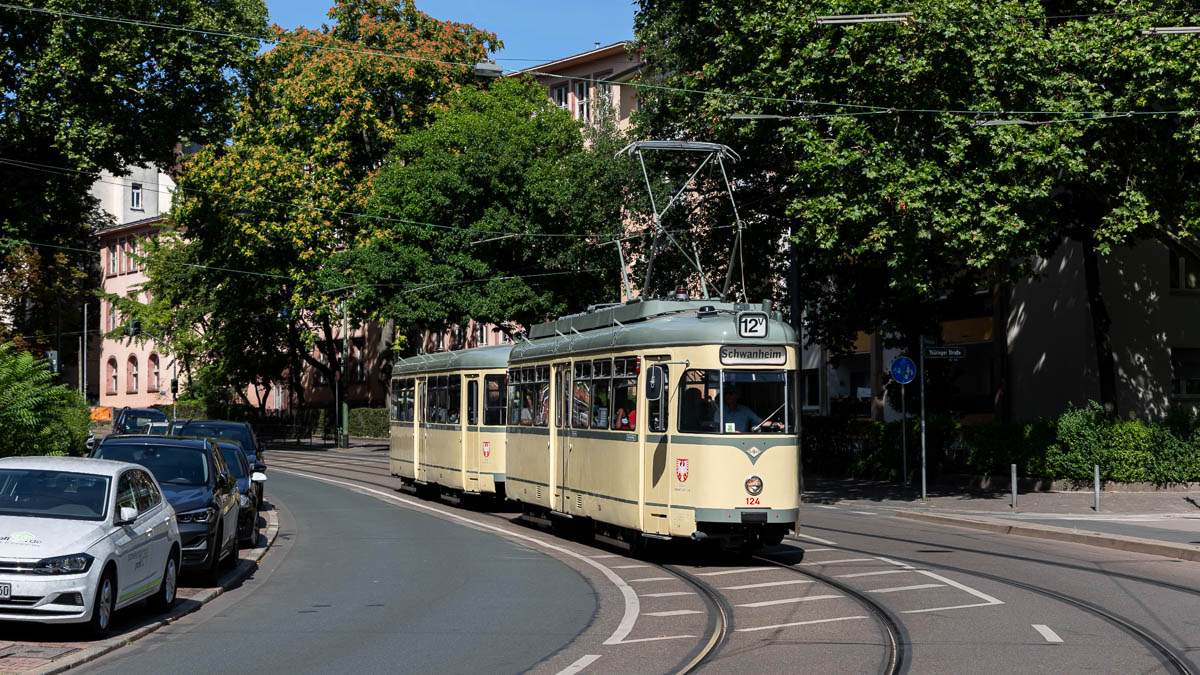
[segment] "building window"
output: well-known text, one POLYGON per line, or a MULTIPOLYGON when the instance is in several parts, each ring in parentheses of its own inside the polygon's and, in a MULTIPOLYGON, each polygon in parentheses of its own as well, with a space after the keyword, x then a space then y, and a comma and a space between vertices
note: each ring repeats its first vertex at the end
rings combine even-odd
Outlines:
POLYGON ((143 210, 142 195, 143 188, 141 183, 134 183, 131 185, 130 200, 130 208, 133 210, 143 210))
POLYGON ((351 363, 351 380, 354 382, 366 382, 366 371, 364 353, 364 339, 360 338, 355 338, 352 345, 354 357, 351 363))
POLYGON ((117 311, 114 305, 110 302, 108 305, 108 324, 107 331, 110 332, 116 329, 119 324, 117 311))
POLYGON ((476 340, 477 346, 481 346, 486 344, 486 326, 483 324, 476 324, 476 340))
POLYGON ((108 375, 107 381, 108 383, 107 394, 114 395, 117 393, 118 381, 118 368, 116 360, 114 358, 110 358, 107 363, 108 375))
POLYGON ((820 396, 819 375, 817 369, 806 369, 801 372, 802 402, 803 409, 808 410, 820 408, 820 396))
POLYGON ((1200 260, 1193 256, 1186 254, 1181 255, 1172 250, 1169 254, 1170 274, 1170 288, 1174 290, 1200 290, 1200 260))
POLYGON ((127 370, 127 393, 137 393, 138 387, 138 366, 136 356, 130 356, 128 361, 127 370))
POLYGON ((562 109, 568 109, 569 91, 568 86, 564 85, 552 88, 552 98, 556 106, 562 109))
POLYGON ((1172 370, 1172 393, 1175 397, 1200 398, 1200 348, 1171 348, 1172 370))
POLYGON ((138 249, 136 239, 131 239, 128 244, 129 263, 129 271, 134 272, 138 271, 138 263, 136 257, 138 249))
POLYGON ((588 94, 588 82, 582 80, 574 82, 575 103, 576 107, 575 114, 575 119, 583 121, 590 121, 590 102, 588 94))
POLYGON ((151 354, 148 359, 150 380, 149 384, 148 391, 152 392, 156 392, 160 391, 160 375, 159 358, 157 354, 151 354))

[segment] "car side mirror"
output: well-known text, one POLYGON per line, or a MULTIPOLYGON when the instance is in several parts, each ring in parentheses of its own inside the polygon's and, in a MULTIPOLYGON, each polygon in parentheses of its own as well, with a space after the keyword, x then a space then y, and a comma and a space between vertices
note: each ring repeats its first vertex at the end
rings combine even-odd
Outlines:
POLYGON ((229 486, 229 482, 227 474, 221 472, 216 478, 216 487, 219 489, 224 489, 229 486))
POLYGON ((264 482, 268 479, 265 474, 259 471, 256 471, 250 475, 253 482, 264 482))
POLYGON ((662 397, 663 391, 663 370, 661 366, 653 365, 647 370, 646 391, 647 400, 652 401, 657 401, 662 397))
POLYGON ((267 466, 263 463, 259 462, 253 465, 252 470, 255 472, 264 472, 267 470, 267 466))
POLYGON ((125 506, 120 508, 119 513, 119 518, 115 524, 118 525, 127 525, 132 523, 136 520, 138 513, 137 509, 132 507, 125 506))

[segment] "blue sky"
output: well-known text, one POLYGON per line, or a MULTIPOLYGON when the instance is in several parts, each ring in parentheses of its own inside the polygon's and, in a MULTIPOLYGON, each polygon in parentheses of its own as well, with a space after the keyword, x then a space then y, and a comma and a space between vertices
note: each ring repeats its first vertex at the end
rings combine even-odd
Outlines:
MULTIPOLYGON (((590 50, 597 41, 604 45, 633 38, 634 0, 417 0, 417 8, 438 19, 465 22, 497 34, 506 46, 496 58, 507 69, 517 69, 590 50)), ((271 21, 285 28, 304 26, 314 29, 327 20, 325 15, 335 0, 267 0, 271 21)))

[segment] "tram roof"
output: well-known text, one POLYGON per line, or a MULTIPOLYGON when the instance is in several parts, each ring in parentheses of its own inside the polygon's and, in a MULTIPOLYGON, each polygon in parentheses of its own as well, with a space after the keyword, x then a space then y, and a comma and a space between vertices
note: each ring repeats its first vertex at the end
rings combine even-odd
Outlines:
POLYGON ((405 375, 439 371, 479 369, 502 369, 507 367, 510 352, 513 345, 493 345, 489 346, 431 354, 424 354, 410 357, 395 365, 393 369, 393 375, 405 375))
POLYGON ((648 347, 660 347, 720 344, 796 345, 797 337, 794 329, 766 306, 719 302, 712 300, 678 300, 659 299, 598 308, 534 326, 530 332, 531 341, 514 345, 510 357, 512 362, 533 360, 559 354, 610 351, 648 347), (751 339, 739 337, 735 318, 742 311, 769 311, 768 337, 751 339))

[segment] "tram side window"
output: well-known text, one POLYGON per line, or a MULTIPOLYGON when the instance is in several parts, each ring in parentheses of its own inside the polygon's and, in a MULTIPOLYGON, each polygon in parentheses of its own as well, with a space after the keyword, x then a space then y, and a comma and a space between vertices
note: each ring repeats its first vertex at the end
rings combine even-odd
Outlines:
POLYGON ((467 395, 467 425, 478 425, 479 392, 479 384, 478 379, 472 379, 468 380, 467 395))
POLYGON ((592 399, 592 413, 591 428, 607 429, 609 425, 610 413, 610 395, 612 368, 612 360, 597 360, 593 362, 592 399))
POLYGON ((575 362, 574 371, 572 415, 572 428, 588 428, 591 415, 591 362, 575 362))
POLYGON ((513 369, 510 373, 508 379, 508 399, 507 416, 508 424, 515 426, 519 424, 522 398, 521 393, 521 373, 520 369, 513 369))
POLYGON ((447 401, 447 422, 451 424, 460 424, 461 402, 461 376, 456 374, 448 376, 447 401))
POLYGON ((658 401, 648 401, 648 430, 654 432, 666 432, 668 428, 670 388, 669 369, 667 365, 660 365, 662 372, 662 393, 658 401))
POLYGON ((521 426, 533 426, 534 420, 535 402, 537 398, 538 385, 536 381, 536 370, 531 367, 521 369, 521 398, 519 416, 519 422, 521 426))
POLYGON ((437 385, 435 401, 435 407, 436 417, 432 422, 445 424, 447 422, 448 396, 447 390, 448 388, 448 377, 444 375, 437 377, 437 385))
POLYGON ((485 392, 484 411, 484 424, 490 426, 504 426, 506 422, 505 390, 507 383, 506 375, 487 375, 484 379, 485 392))
POLYGON ((570 411, 571 392, 570 369, 570 364, 564 364, 556 367, 556 391, 557 395, 556 424, 557 428, 563 428, 569 426, 570 413, 565 411, 570 411))
POLYGON ((621 358, 614 361, 614 376, 612 386, 612 415, 611 428, 617 430, 634 430, 636 426, 637 379, 640 363, 638 358, 621 358))
POLYGON ((396 378, 391 380, 391 398, 392 400, 390 412, 390 419, 393 421, 402 421, 401 413, 402 407, 402 386, 403 380, 396 378))
POLYGON ((392 417, 393 421, 409 422, 413 421, 413 380, 396 378, 392 383, 392 417))
POLYGON ((536 369, 536 390, 534 424, 535 426, 544 427, 548 426, 549 419, 550 397, 550 366, 538 366, 536 369))
POLYGON ((718 422, 713 420, 720 400, 720 370, 707 370, 691 369, 684 372, 680 388, 680 401, 679 428, 680 432, 703 432, 714 433, 719 431, 718 422))

